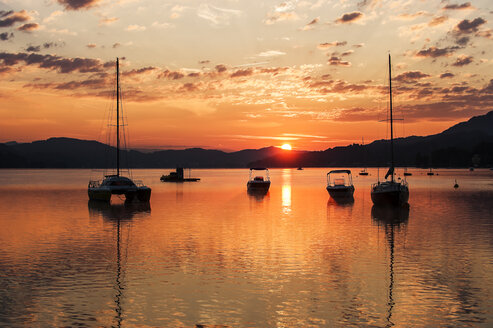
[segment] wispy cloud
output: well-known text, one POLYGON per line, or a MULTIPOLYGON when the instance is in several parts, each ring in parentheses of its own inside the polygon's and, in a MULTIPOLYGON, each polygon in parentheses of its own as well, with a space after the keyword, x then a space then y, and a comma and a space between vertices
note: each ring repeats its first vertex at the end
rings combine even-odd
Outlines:
POLYGON ((332 42, 328 42, 322 43, 317 46, 320 49, 327 49, 331 47, 343 46, 347 45, 347 41, 334 41, 332 42))
POLYGON ((238 10, 221 8, 217 7, 207 4, 201 4, 197 9, 197 16, 208 21, 212 26, 225 26, 229 25, 231 21, 234 17, 238 17, 242 15, 242 11, 238 10))
POLYGON ((306 31, 313 29, 315 25, 319 22, 320 18, 318 17, 316 18, 315 18, 304 26, 301 30, 306 31))
POLYGON ((99 26, 110 25, 118 21, 120 19, 116 17, 102 17, 99 21, 99 26))
POLYGON ((49 15, 49 16, 44 19, 43 18, 43 23, 48 23, 52 22, 58 17, 63 15, 63 11, 58 10, 53 12, 49 15))
POLYGON ((281 51, 275 50, 267 50, 269 51, 265 51, 258 54, 257 56, 262 57, 274 57, 286 55, 286 53, 281 51))
POLYGON ((142 31, 146 30, 146 27, 144 26, 139 25, 135 24, 136 25, 130 25, 125 29, 128 31, 142 31))

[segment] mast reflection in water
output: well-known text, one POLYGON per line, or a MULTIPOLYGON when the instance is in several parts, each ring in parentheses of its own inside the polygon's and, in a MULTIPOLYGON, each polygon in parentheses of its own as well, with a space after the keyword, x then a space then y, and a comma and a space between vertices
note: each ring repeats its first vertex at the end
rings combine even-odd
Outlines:
POLYGON ((408 221, 409 215, 409 206, 380 206, 374 205, 371 210, 372 221, 379 226, 383 226, 385 230, 385 234, 389 250, 389 280, 388 297, 387 323, 386 327, 390 327, 395 325, 392 321, 392 313, 395 303, 393 296, 395 278, 394 267, 395 259, 394 255, 395 245, 395 230, 400 230, 401 227, 405 227, 408 221))
POLYGON ((132 219, 139 214, 146 216, 150 214, 150 202, 138 203, 131 203, 127 202, 120 204, 111 204, 106 202, 92 201, 88 202, 89 213, 91 217, 101 215, 104 219, 113 223, 116 229, 116 274, 114 287, 115 291, 114 301, 115 305, 115 315, 114 320, 116 323, 116 327, 121 327, 123 319, 123 302, 125 286, 125 266, 128 256, 128 246, 132 224, 132 219), (123 230, 127 229, 127 238, 125 243, 122 239, 123 230), (125 250, 122 258, 122 244, 124 244, 125 250))

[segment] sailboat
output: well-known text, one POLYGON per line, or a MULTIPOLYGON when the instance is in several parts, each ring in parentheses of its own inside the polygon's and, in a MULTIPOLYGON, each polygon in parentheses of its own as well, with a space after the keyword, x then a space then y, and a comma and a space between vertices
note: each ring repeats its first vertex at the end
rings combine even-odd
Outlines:
POLYGON ((371 196, 372 200, 375 205, 402 205, 407 204, 409 197, 409 191, 407 182, 403 180, 396 181, 394 177, 395 165, 394 161, 393 126, 392 89, 391 66, 391 57, 389 53, 389 97, 390 119, 390 144, 391 160, 390 167, 385 177, 386 181, 382 182, 379 181, 371 186, 371 196), (391 180, 388 180, 389 176, 391 180))
MULTIPOLYGON (((368 174, 366 166, 365 166, 362 171, 359 172, 359 175, 363 176, 367 176, 368 174)), ((362 138, 362 148, 364 148, 364 138, 362 138)), ((364 159, 365 165, 366 163, 366 155, 365 158, 364 159)), ((365 156, 367 151, 363 150, 365 152, 365 156)))
POLYGON ((120 104, 121 100, 121 94, 119 76, 119 60, 117 57, 116 62, 116 174, 104 175, 103 180, 90 180, 88 186, 88 195, 90 200, 95 200, 109 202, 113 194, 118 195, 124 195, 127 203, 135 199, 144 202, 148 202, 150 199, 152 189, 144 185, 139 181, 134 182, 131 178, 121 175, 120 158, 120 126, 124 126, 120 122, 120 114, 123 118, 123 109, 120 104))

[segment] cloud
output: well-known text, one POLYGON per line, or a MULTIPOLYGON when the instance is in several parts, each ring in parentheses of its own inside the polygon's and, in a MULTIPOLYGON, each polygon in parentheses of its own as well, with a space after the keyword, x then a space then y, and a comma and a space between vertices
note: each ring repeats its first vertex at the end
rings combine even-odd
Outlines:
POLYGON ((281 21, 298 20, 299 16, 294 12, 285 12, 279 13, 275 12, 277 13, 269 13, 264 21, 266 25, 271 25, 281 21))
POLYGON ((335 41, 331 42, 328 42, 319 44, 317 47, 320 49, 327 49, 331 47, 343 46, 347 45, 347 41, 335 41))
POLYGON ((363 13, 359 12, 350 12, 352 13, 347 13, 335 20, 335 22, 340 24, 349 23, 355 22, 363 17, 363 13))
POLYGON ((14 34, 13 33, 3 32, 5 33, 0 33, 0 41, 6 41, 13 38, 14 36, 14 34))
POLYGON ((155 28, 165 29, 174 27, 174 24, 169 23, 165 22, 160 22, 156 21, 152 23, 152 26, 155 28))
POLYGON ((48 17, 43 20, 43 23, 48 23, 54 21, 56 17, 60 16, 64 13, 63 12, 58 10, 53 12, 48 17))
POLYGON ((122 45, 118 42, 117 42, 113 44, 112 47, 114 49, 115 49, 121 46, 122 45))
POLYGON ((65 46, 65 43, 63 42, 59 43, 55 42, 46 42, 44 43, 43 44, 43 48, 47 49, 57 47, 61 47, 65 46))
POLYGON ((448 19, 448 17, 446 16, 437 16, 439 17, 434 17, 428 24, 428 26, 436 26, 441 24, 447 21, 448 19))
POLYGON ((455 62, 452 65, 452 66, 461 67, 469 64, 473 62, 473 57, 471 56, 463 55, 459 55, 455 62))
POLYGON ((319 17, 318 17, 314 19, 305 25, 301 30, 305 31, 313 29, 315 24, 317 24, 319 21, 319 17))
POLYGON ((440 76, 441 79, 449 78, 453 78, 455 75, 453 73, 447 72, 446 73, 442 73, 440 76))
POLYGON ((41 50, 41 46, 28 46, 26 49, 27 52, 39 52, 41 50))
POLYGON ((199 90, 201 83, 187 83, 183 84, 179 90, 179 91, 186 92, 191 92, 199 90))
POLYGON ((371 9, 373 9, 379 5, 382 1, 383 0, 362 0, 357 4, 358 8, 362 9, 366 7, 368 7, 371 9))
POLYGON ((268 13, 266 18, 263 22, 267 25, 271 25, 282 21, 297 20, 300 18, 295 11, 296 7, 296 1, 286 1, 274 7, 274 10, 268 13))
POLYGON ((205 65, 210 63, 210 60, 200 60, 198 63, 202 65, 205 65))
POLYGON ((12 26, 16 23, 21 22, 25 22, 32 19, 32 17, 24 10, 18 12, 8 11, 9 12, 4 11, 0 11, 2 19, 0 19, 0 27, 8 27, 12 26))
POLYGON ((450 56, 452 54, 458 49, 460 49, 458 47, 454 47, 438 48, 434 46, 432 46, 426 49, 423 49, 419 51, 414 55, 417 57, 427 57, 434 58, 446 56, 450 56))
POLYGON ((254 71, 252 68, 248 68, 243 70, 238 70, 234 72, 229 76, 233 78, 239 77, 242 77, 249 76, 253 75, 254 71))
POLYGON ((351 65, 351 63, 347 61, 343 61, 340 57, 335 56, 331 56, 328 61, 328 64, 332 66, 337 66, 350 67, 351 65))
POLYGON ((462 20, 455 28, 455 31, 458 33, 468 34, 473 33, 478 31, 478 27, 486 23, 486 22, 483 18, 479 17, 471 21, 467 19, 462 20))
POLYGON ((166 78, 167 79, 173 80, 177 80, 182 78, 186 75, 182 73, 177 71, 171 71, 167 69, 158 74, 158 79, 166 78))
POLYGON ((206 20, 213 26, 225 26, 229 25, 232 18, 241 16, 242 12, 239 10, 228 9, 216 7, 208 4, 203 3, 198 7, 197 12, 197 16, 206 20))
POLYGON ((419 71, 409 71, 402 73, 393 78, 394 81, 398 81, 408 83, 415 82, 416 80, 425 78, 430 77, 430 75, 419 71))
POLYGON ((262 52, 257 55, 257 56, 262 57, 273 57, 286 55, 286 53, 281 51, 274 50, 270 50, 268 51, 262 52))
POLYGON ((461 10, 474 9, 470 2, 465 2, 467 3, 459 4, 449 4, 442 8, 445 10, 461 10))
POLYGON ((404 13, 398 15, 397 18, 401 19, 402 20, 413 20, 419 17, 426 16, 430 14, 424 11, 420 11, 412 14, 404 13))
POLYGON ((65 43, 47 42, 46 42, 41 45, 36 46, 30 45, 26 48, 26 51, 31 52, 37 52, 41 51, 41 48, 46 49, 57 47, 61 47, 65 45, 65 43))
POLYGON ((354 53, 354 50, 349 50, 345 51, 341 53, 341 57, 342 57, 348 56, 354 53))
POLYGON ((44 69, 55 70, 60 73, 67 73, 78 72, 82 73, 95 72, 103 72, 105 67, 104 67, 102 62, 98 59, 80 58, 68 58, 52 55, 43 55, 31 53, 14 53, 0 52, 0 63, 4 66, 14 66, 22 63, 27 66, 37 66, 44 69))
POLYGON ((225 65, 221 64, 217 65, 216 64, 215 68, 218 73, 221 73, 226 71, 227 69, 227 67, 225 65))
POLYGON ((17 28, 17 30, 25 32, 31 32, 36 30, 40 28, 39 24, 35 23, 27 23, 17 28))
POLYGON ((125 76, 131 77, 139 75, 152 73, 153 71, 157 70, 157 68, 152 66, 147 66, 149 67, 145 67, 138 69, 133 69, 129 71, 123 72, 122 75, 125 76))
POLYGON ((93 43, 89 43, 91 44, 87 44, 86 47, 90 49, 96 48, 97 45, 93 43))
POLYGON ((141 26, 136 24, 132 25, 130 25, 125 29, 128 31, 142 31, 146 30, 146 27, 145 26, 141 26))
POLYGON ((86 10, 96 5, 101 0, 57 0, 59 4, 65 7, 65 10, 86 10))
POLYGON ((120 19, 116 17, 104 17, 99 20, 99 24, 97 25, 101 26, 106 25, 110 25, 114 23, 120 19))

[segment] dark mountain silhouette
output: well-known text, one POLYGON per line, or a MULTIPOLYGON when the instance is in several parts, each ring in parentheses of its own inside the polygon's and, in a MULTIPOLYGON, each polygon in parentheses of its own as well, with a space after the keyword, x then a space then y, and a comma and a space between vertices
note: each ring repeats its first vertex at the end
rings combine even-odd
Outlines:
MULTIPOLYGON (((493 111, 484 115, 474 117, 467 121, 455 125, 441 133, 423 137, 413 136, 405 138, 398 138, 394 140, 396 166, 436 167, 454 167, 485 166, 491 167, 493 163, 493 111), (477 158, 474 162, 473 157, 477 158)), ((294 154, 289 160, 274 156, 250 163, 250 165, 266 166, 270 167, 297 166, 345 166, 350 167, 365 166, 387 166, 390 158, 389 140, 378 140, 366 145, 353 144, 345 147, 337 147, 318 152, 310 152, 303 154, 294 154), (361 162, 365 157, 365 163, 361 162)))
MULTIPOLYGON (((283 167, 314 167, 341 166, 345 167, 368 166, 388 166, 389 150, 389 142, 385 140, 378 140, 366 145, 354 144, 349 146, 332 148, 322 151, 285 151, 276 147, 270 147, 259 149, 250 149, 234 152, 196 148, 181 150, 165 150, 148 153, 132 150, 122 152, 122 165, 134 168, 169 168, 179 166, 199 168, 241 168, 250 166, 283 167), (361 161, 365 157, 365 164, 361 161)), ((395 154, 397 166, 440 167, 468 167, 472 165, 489 167, 493 166, 493 111, 484 115, 474 117, 467 121, 458 124, 438 134, 421 137, 415 136, 395 139, 395 154)), ((115 148, 96 141, 82 140, 67 138, 50 138, 50 139, 25 143, 8 142, 0 145, 0 167, 5 168, 101 168, 114 167, 116 152, 115 148)))

